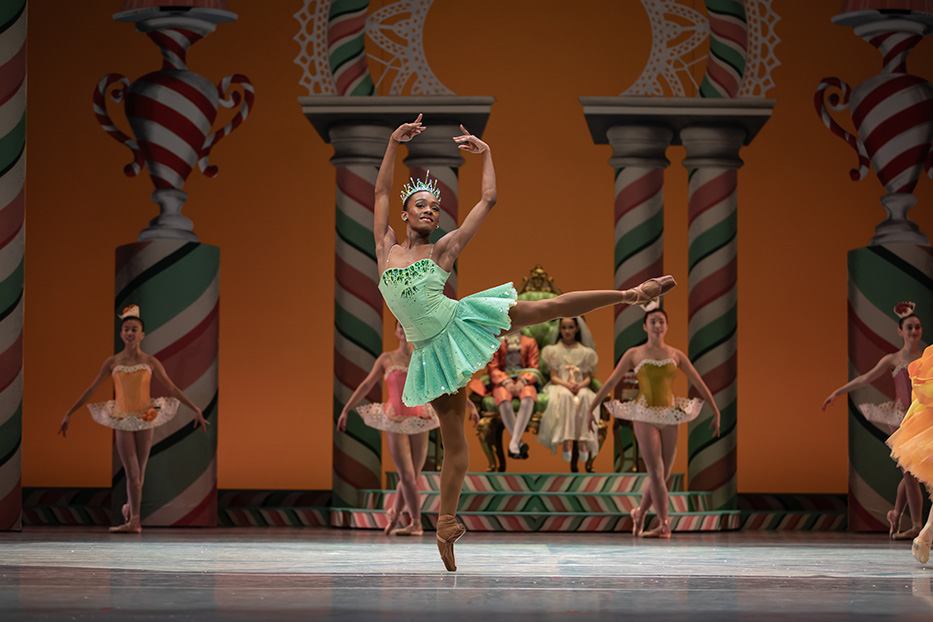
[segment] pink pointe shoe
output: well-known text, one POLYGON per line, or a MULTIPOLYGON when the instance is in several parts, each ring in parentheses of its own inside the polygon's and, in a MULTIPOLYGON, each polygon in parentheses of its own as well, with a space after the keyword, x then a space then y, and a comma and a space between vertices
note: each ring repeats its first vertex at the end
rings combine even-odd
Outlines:
POLYGON ((625 292, 629 294, 623 302, 630 305, 639 305, 647 303, 666 294, 676 286, 676 282, 672 276, 668 275, 658 278, 652 278, 625 292))
POLYGON ((124 533, 141 534, 141 524, 138 518, 131 517, 124 525, 113 526, 109 528, 110 533, 124 533))
POLYGON ((670 539, 671 537, 670 519, 668 518, 655 528, 642 534, 642 538, 649 538, 670 539))
POLYGON ((452 515, 442 515, 438 517, 436 539, 439 552, 446 569, 449 571, 457 571, 454 553, 454 544, 466 531, 464 526, 457 522, 456 518, 452 515))
POLYGON ((920 564, 926 564, 930 558, 930 554, 931 542, 925 538, 924 538, 922 532, 912 541, 912 555, 920 564))
POLYGON ((633 523, 632 534, 636 537, 641 537, 644 529, 644 513, 639 512, 639 508, 634 508, 630 513, 633 523))

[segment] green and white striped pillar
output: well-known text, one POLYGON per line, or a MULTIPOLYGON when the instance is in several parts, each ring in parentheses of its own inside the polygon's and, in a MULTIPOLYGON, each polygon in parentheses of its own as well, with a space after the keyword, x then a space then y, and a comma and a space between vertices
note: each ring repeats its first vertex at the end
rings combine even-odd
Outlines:
POLYGON ((8 0, 0 4, 0 530, 20 530, 22 514, 21 465, 23 354, 23 292, 25 180, 26 164, 25 152, 26 132, 26 64, 27 8, 25 0, 8 0))
MULTIPOLYGON (((716 439, 709 428, 712 410, 706 405, 700 416, 688 425, 688 481, 690 489, 712 492, 712 509, 733 509, 737 508, 737 250, 737 199, 738 169, 743 163, 738 154, 746 136, 746 130, 736 127, 687 127, 679 134, 687 153, 683 163, 689 173, 688 192, 688 355, 711 392, 721 412, 721 435, 716 439)), ((699 396, 695 389, 691 387, 690 396, 699 396)))
MULTIPOLYGON (((363 380, 382 351, 382 323, 383 301, 378 288, 379 271, 376 262, 373 232, 374 187, 379 167, 392 130, 384 126, 347 124, 330 128, 329 138, 336 151, 330 162, 336 167, 337 188, 336 207, 334 387, 333 418, 335 423, 346 401, 363 380)), ((351 416, 343 433, 334 428, 333 471, 334 507, 358 507, 360 489, 381 488, 381 432, 368 427, 359 417, 351 416)), ((371 402, 382 402, 381 390, 378 384, 366 397, 371 402)))
MULTIPOLYGON (((610 162, 615 171, 614 229, 615 233, 614 269, 616 289, 623 290, 634 287, 651 277, 663 274, 663 196, 664 170, 671 164, 665 155, 673 137, 673 131, 670 127, 645 125, 618 125, 607 129, 607 138, 614 152, 610 162)), ((614 336, 614 363, 618 362, 626 350, 645 342, 647 337, 643 327, 644 310, 637 306, 615 307, 614 336)), ((621 471, 625 462, 634 462, 636 456, 634 432, 630 424, 621 424, 615 433, 614 464, 615 471, 621 471)))
MULTIPOLYGON (((219 338, 219 248, 206 244, 180 240, 157 240, 127 244, 116 249, 115 313, 132 304, 138 304, 146 328, 142 348, 162 363, 170 379, 199 407, 210 424, 206 433, 193 427, 194 412, 182 405, 175 418, 156 429, 144 482, 141 513, 144 526, 215 526, 217 517, 218 352, 219 338)), ((115 524, 122 522, 121 507, 126 499, 125 475, 115 446, 113 451, 112 510, 115 524)), ((166 389, 153 379, 152 396, 168 395, 166 389)), ((120 322, 117 317, 115 324, 115 352, 123 348, 119 336, 120 322)))
MULTIPOLYGON (((910 244, 872 245, 848 252, 848 356, 849 378, 854 378, 870 370, 881 357, 902 348, 904 340, 897 334, 898 319, 892 311, 898 302, 909 301, 916 303, 916 312, 926 330, 933 330, 933 250, 930 246, 910 244)), ((857 407, 862 403, 876 403, 894 400, 893 384, 888 374, 878 382, 848 394, 849 491, 848 498, 848 526, 854 531, 888 531, 886 512, 892 508, 901 476, 885 443, 890 431, 866 420, 857 407)))

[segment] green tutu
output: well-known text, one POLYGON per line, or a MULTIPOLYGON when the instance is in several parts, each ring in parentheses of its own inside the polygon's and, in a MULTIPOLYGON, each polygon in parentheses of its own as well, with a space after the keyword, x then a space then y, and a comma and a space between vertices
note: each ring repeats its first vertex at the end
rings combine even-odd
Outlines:
POLYGON ((443 287, 449 275, 430 259, 423 259, 405 268, 385 270, 378 285, 390 309, 400 322, 414 348, 402 397, 403 403, 408 406, 423 405, 442 395, 454 393, 467 384, 474 373, 485 366, 500 346, 501 334, 512 326, 508 311, 516 304, 517 294, 512 284, 508 283, 473 294, 458 301, 443 296, 443 287))

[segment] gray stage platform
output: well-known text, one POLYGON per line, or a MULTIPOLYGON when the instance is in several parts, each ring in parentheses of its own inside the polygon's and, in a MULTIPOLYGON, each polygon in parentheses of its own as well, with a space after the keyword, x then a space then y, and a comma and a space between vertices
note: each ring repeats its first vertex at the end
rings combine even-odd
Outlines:
POLYGON ((671 542, 636 540, 625 534, 468 533, 457 546, 458 573, 446 573, 436 553, 433 531, 418 539, 389 538, 371 531, 291 528, 175 530, 149 529, 141 536, 115 536, 100 528, 31 528, 20 534, 0 534, 0 620, 310 620, 431 620, 619 620, 636 614, 650 620, 933 620, 933 564, 923 568, 912 559, 907 542, 889 542, 884 535, 756 532, 752 533, 675 534, 671 542))

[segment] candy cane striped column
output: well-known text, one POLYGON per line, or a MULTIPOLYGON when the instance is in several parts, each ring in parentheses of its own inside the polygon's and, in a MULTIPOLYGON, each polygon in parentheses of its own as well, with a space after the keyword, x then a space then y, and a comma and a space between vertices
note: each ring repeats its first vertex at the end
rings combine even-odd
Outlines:
POLYGON ((24 218, 25 146, 27 9, 25 0, 14 0, 0 5, 0 530, 17 530, 21 528, 22 504, 21 475, 22 406, 24 218))
MULTIPOLYGON (((374 188, 379 166, 391 133, 390 128, 371 125, 340 125, 330 129, 329 138, 336 151, 331 161, 337 169, 335 277, 334 404, 333 416, 335 423, 348 398, 365 377, 382 351, 382 298, 377 286, 379 275, 376 263, 373 230, 374 188)), ((335 429, 333 455, 333 505, 339 507, 359 507, 359 489, 381 488, 381 440, 379 431, 367 427, 359 417, 350 416, 344 433, 335 429)), ((366 397, 371 402, 382 402, 382 394, 378 384, 366 397)))
MULTIPOLYGON (((661 126, 625 126, 612 126, 607 131, 607 138, 614 151, 609 163, 615 168, 615 199, 614 206, 615 240, 614 265, 615 287, 620 290, 632 288, 649 278, 663 273, 663 192, 664 170, 670 163, 665 153, 673 137, 673 129, 661 126)), ((646 334, 643 329, 643 309, 626 306, 615 310, 614 339, 614 360, 616 364, 625 351, 646 341, 646 334)), ((614 463, 619 471, 625 462, 634 460, 635 441, 632 429, 629 424, 617 430, 614 463)))
POLYGON ((705 0, 709 18, 710 40, 706 71, 700 87, 700 97, 733 98, 737 96, 744 77, 748 46, 748 27, 744 0, 705 0))
POLYGON ((328 16, 327 35, 328 58, 334 84, 339 95, 365 96, 374 94, 375 89, 368 68, 365 50, 365 26, 369 0, 332 0, 328 16))
MULTIPOLYGON (((881 357, 900 348, 903 340, 897 334, 898 322, 892 311, 898 302, 908 300, 917 303, 916 311, 924 326, 933 326, 933 248, 925 245, 893 244, 871 246, 850 251, 847 256, 848 270, 848 348, 849 378, 854 378, 871 369, 881 357)), ((851 392, 848 398, 849 471, 848 524, 855 531, 884 531, 888 529, 885 514, 893 505, 901 476, 884 442, 890 431, 866 421, 857 406, 862 403, 878 403, 894 399, 893 383, 887 375, 874 385, 851 392)))
MULTIPOLYGON (((721 412, 721 437, 715 438, 708 426, 712 417, 712 410, 706 406, 698 418, 689 424, 688 455, 688 474, 690 491, 712 491, 712 509, 735 509, 737 505, 736 453, 737 437, 737 170, 743 163, 738 154, 746 135, 745 129, 731 127, 688 127, 681 131, 681 139, 688 153, 682 164, 689 170, 688 199, 688 314, 688 355, 712 393, 721 412)), ((696 390, 691 388, 690 396, 698 396, 696 390)))
MULTIPOLYGON (((176 240, 157 240, 126 245, 116 248, 115 311, 132 304, 139 305, 146 330, 142 347, 163 364, 170 379, 199 407, 210 424, 206 433, 193 428, 193 412, 183 406, 173 420, 155 429, 152 448, 145 476, 141 510, 143 526, 215 526, 217 519, 217 475, 219 299, 219 248, 206 244, 176 240)), ((123 522, 120 509, 126 498, 125 475, 115 447, 113 453, 113 516, 115 522, 123 522)), ((167 390, 153 379, 152 396, 168 395, 167 390)), ((115 323, 115 352, 121 349, 118 319, 115 323)))

